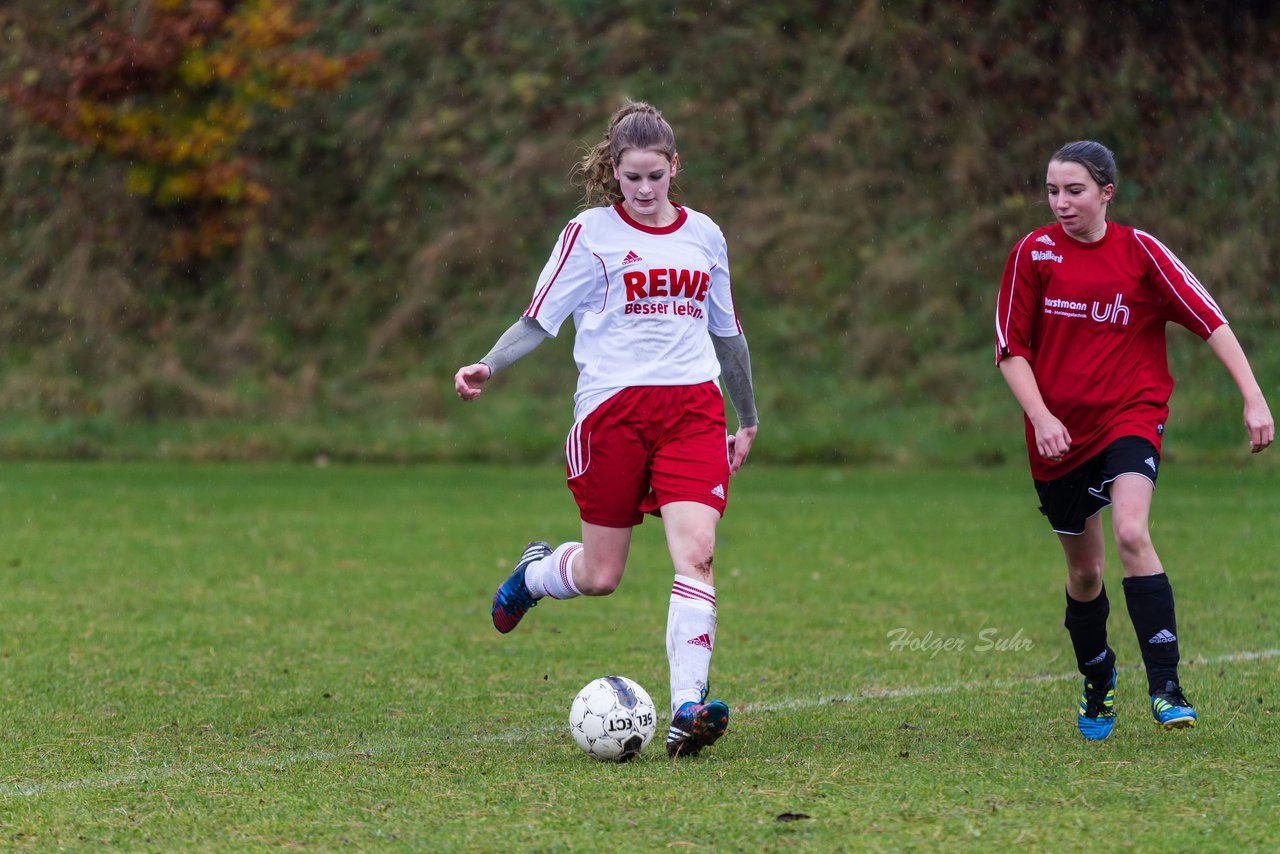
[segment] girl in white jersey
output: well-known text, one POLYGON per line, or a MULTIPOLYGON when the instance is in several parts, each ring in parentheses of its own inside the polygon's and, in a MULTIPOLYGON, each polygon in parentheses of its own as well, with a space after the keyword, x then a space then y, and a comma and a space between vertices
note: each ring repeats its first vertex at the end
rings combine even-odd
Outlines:
POLYGON ((490 377, 555 334, 571 315, 576 328, 574 354, 579 371, 574 424, 566 442, 568 484, 581 510, 582 542, 530 543, 492 601, 492 619, 499 632, 508 633, 540 599, 611 594, 622 579, 633 529, 648 512, 661 517, 675 571, 667 626, 672 718, 666 743, 669 756, 693 756, 728 729, 728 705, 707 697, 709 664, 716 633, 715 589, 712 568, 716 526, 725 508, 730 476, 745 462, 757 432, 749 354, 732 298, 725 240, 718 226, 705 215, 673 203, 667 194, 679 164, 672 129, 653 106, 635 101, 615 113, 605 136, 577 167, 589 206, 563 229, 523 315, 479 362, 463 367, 455 374, 455 389, 464 402, 477 398, 490 377), (738 431, 726 439, 723 399, 716 381, 722 374, 738 419, 738 431))

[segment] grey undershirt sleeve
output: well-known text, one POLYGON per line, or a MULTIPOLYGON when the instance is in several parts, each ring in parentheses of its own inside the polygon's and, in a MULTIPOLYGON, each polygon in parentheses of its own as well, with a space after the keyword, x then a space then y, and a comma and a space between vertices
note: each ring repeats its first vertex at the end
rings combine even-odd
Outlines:
POLYGON ((721 369, 722 377, 737 415, 739 428, 758 426, 758 418, 755 405, 749 351, 745 336, 741 334, 730 337, 720 337, 712 334, 711 338, 721 369))
POLYGON ((493 376, 530 352, 546 340, 551 337, 535 319, 523 317, 506 330, 480 362, 488 366, 493 376))

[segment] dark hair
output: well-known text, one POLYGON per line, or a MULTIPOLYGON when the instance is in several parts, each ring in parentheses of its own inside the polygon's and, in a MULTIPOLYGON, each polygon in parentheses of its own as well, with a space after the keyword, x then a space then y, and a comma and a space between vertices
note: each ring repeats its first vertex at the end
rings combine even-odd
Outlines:
POLYGON ((624 200, 619 185, 613 174, 614 167, 625 152, 632 149, 660 151, 671 162, 676 153, 674 132, 656 108, 644 101, 629 102, 615 113, 602 140, 591 148, 575 169, 576 182, 582 185, 586 205, 609 205, 624 200))
POLYGON ((1069 143, 1061 147, 1052 157, 1050 162, 1072 162, 1082 165, 1100 187, 1116 184, 1117 172, 1113 153, 1101 143, 1086 140, 1069 143))

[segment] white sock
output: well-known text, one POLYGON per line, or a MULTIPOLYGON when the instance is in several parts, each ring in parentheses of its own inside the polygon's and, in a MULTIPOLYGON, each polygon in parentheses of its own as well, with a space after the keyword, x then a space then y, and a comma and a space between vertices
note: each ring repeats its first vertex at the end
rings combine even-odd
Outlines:
POLYGON ((716 627, 715 588, 685 576, 676 575, 671 592, 667 629, 667 647, 670 669, 670 682, 672 715, 685 701, 700 702, 707 683, 716 627))
POLYGON ((547 557, 526 567, 525 582, 531 594, 536 598, 548 596, 554 599, 569 599, 582 595, 573 582, 571 569, 573 560, 583 549, 582 543, 568 542, 560 545, 547 557))

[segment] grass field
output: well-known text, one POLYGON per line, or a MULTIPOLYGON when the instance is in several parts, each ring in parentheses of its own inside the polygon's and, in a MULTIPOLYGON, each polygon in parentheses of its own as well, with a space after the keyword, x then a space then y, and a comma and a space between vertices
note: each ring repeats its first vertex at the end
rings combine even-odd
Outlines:
POLYGON ((600 765, 581 755, 564 728, 570 700, 584 682, 612 672, 636 678, 666 709, 665 611, 671 576, 658 523, 637 530, 628 577, 612 598, 543 604, 506 638, 489 626, 489 598, 527 538, 570 539, 577 515, 556 467, 305 467, 232 465, 0 463, 0 848, 158 850, 997 850, 1058 851, 1101 841, 1107 848, 1188 851, 1275 847, 1274 781, 1280 769, 1280 651, 1274 626, 1280 489, 1275 469, 1166 467, 1156 501, 1153 533, 1179 597, 1185 687, 1203 716, 1197 730, 1165 734, 1150 723, 1143 677, 1111 560, 1112 638, 1121 659, 1117 731, 1107 743, 1083 743, 1073 728, 1078 683, 1062 621, 1062 561, 1020 465, 983 470, 747 469, 736 479, 715 565, 720 626, 711 680, 733 711, 730 735, 696 760, 671 763, 657 742, 631 765, 600 765))

